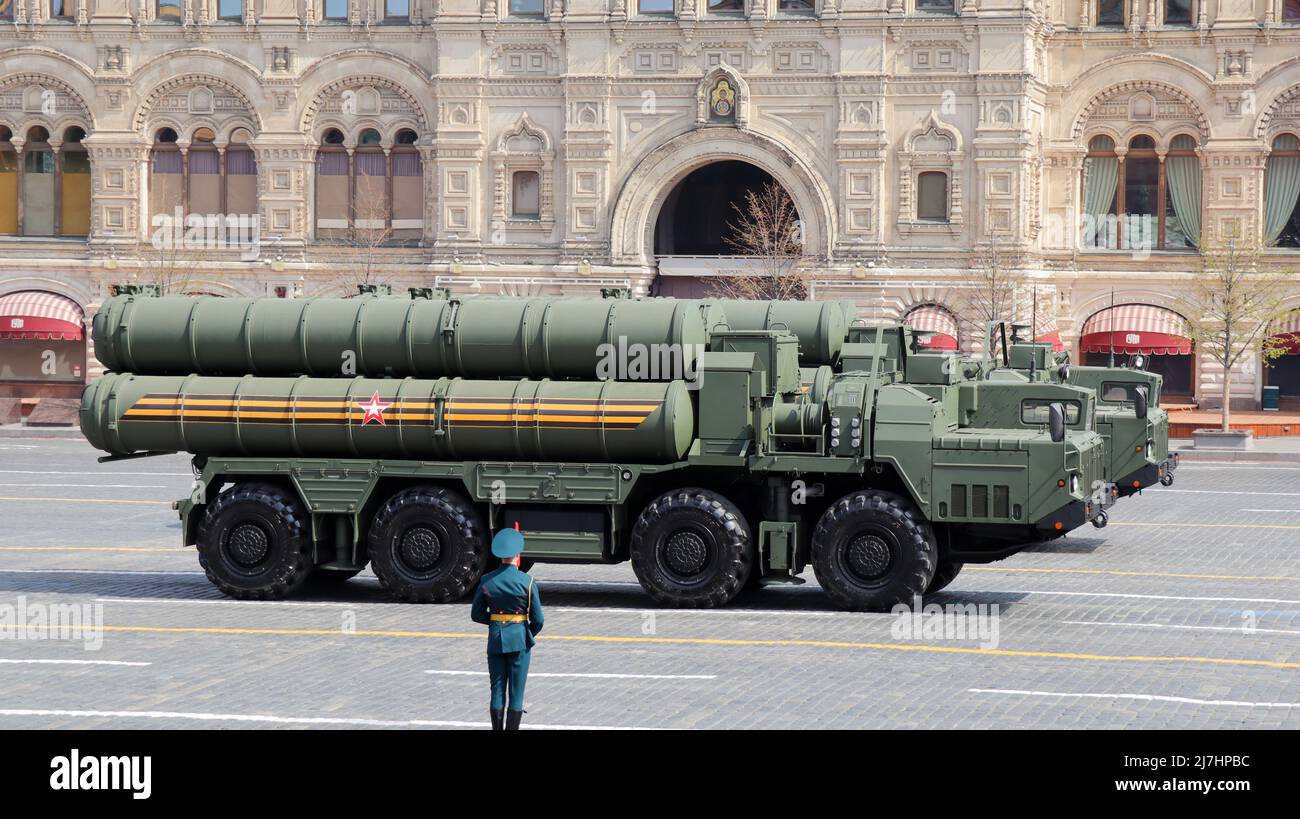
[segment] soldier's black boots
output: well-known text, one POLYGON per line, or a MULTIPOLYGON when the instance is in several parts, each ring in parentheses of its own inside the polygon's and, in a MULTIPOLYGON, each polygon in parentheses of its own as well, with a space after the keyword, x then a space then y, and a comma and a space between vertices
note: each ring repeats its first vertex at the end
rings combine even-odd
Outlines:
POLYGON ((519 730, 523 714, 523 710, 508 710, 506 713, 506 730, 519 730))
POLYGON ((504 710, 490 709, 490 714, 493 731, 499 731, 503 730, 503 724, 504 710))

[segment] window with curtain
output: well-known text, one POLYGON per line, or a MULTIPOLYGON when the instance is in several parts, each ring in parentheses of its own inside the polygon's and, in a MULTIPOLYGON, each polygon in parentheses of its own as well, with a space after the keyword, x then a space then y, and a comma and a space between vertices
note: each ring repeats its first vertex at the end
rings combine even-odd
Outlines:
POLYGON ((816 7, 815 0, 779 0, 778 9, 782 12, 800 14, 810 14, 815 13, 816 7))
POLYGON ((918 175, 917 188, 917 221, 948 222, 948 175, 942 172, 923 172, 918 175))
POLYGON ((1123 27, 1125 23, 1125 0, 1098 0, 1096 21, 1096 25, 1100 27, 1123 27))
POLYGON ((1160 162, 1153 139, 1145 135, 1136 136, 1130 141, 1126 155, 1121 162, 1111 138, 1105 135, 1092 138, 1084 164, 1082 247, 1098 249, 1159 249, 1174 250, 1197 247, 1201 228, 1201 173, 1195 138, 1188 135, 1178 135, 1172 140, 1164 163, 1160 162))
POLYGON ((14 21, 15 0, 0 0, 0 21, 14 21))
POLYGON ((1300 136, 1293 134, 1281 134, 1274 139, 1266 166, 1265 195, 1265 245, 1295 249, 1300 247, 1300 136))
POLYGON ((391 146, 386 152, 380 131, 372 128, 362 129, 350 157, 346 147, 344 135, 339 129, 329 128, 324 132, 317 152, 316 173, 316 229, 318 238, 354 242, 368 246, 418 242, 423 235, 424 213, 424 192, 421 156, 417 147, 418 135, 413 129, 401 128, 394 134, 391 146))
POLYGON ((18 231, 17 208, 17 187, 18 167, 17 154, 12 144, 12 131, 7 127, 0 124, 0 235, 16 235, 18 231))
POLYGON ((177 132, 169 127, 162 127, 156 133, 151 152, 149 189, 150 211, 153 216, 162 215, 174 220, 179 210, 181 220, 191 215, 249 216, 257 213, 257 166, 250 143, 252 134, 245 128, 236 128, 230 135, 224 150, 218 147, 216 134, 211 128, 199 127, 192 132, 188 151, 180 151, 177 132))
POLYGON ((87 236, 90 231, 91 172, 89 155, 83 144, 86 134, 83 128, 72 126, 65 130, 59 157, 60 164, 59 205, 60 220, 58 234, 66 236, 87 236))
POLYGON ((1284 22, 1300 24, 1300 0, 1284 0, 1282 12, 1282 21, 1284 22))
POLYGON ((540 175, 534 171, 519 171, 512 174, 511 214, 513 218, 535 220, 540 218, 540 175))
POLYGON ((156 17, 159 21, 170 22, 180 22, 182 18, 182 5, 181 0, 157 0, 156 9, 156 17))
POLYGON ((674 0, 638 0, 637 8, 640 15, 670 15, 674 13, 674 0))
POLYGON ((744 9, 744 0, 708 0, 708 13, 734 14, 743 13, 744 9))
POLYGON ((1090 141, 1083 169, 1083 195, 1082 244, 1083 248, 1112 249, 1117 247, 1117 230, 1115 204, 1118 179, 1118 160, 1113 139, 1101 134, 1090 141))
POLYGON ((242 22, 244 13, 243 0, 218 0, 218 15, 220 20, 231 22, 239 21, 242 22))
POLYGON ((51 18, 56 19, 70 19, 74 17, 76 8, 75 0, 51 0, 51 18))
POLYGON ((1201 230, 1201 168, 1200 159, 1195 152, 1197 145, 1195 138, 1182 133, 1171 140, 1164 164, 1166 198, 1164 203, 1163 238, 1161 246, 1167 249, 1194 248, 1199 245, 1201 230))
POLYGON ((23 153, 22 175, 23 235, 32 236, 49 236, 55 234, 55 155, 49 141, 49 133, 44 127, 35 126, 28 130, 23 153))
POLYGON ((1192 25, 1192 0, 1165 0, 1164 9, 1164 25, 1192 25))

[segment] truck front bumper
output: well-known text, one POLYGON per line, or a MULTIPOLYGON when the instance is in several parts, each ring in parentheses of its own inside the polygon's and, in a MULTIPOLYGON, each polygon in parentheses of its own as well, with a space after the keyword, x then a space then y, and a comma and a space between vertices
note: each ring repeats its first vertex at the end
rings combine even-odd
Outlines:
POLYGON ((1118 481, 1119 497, 1127 497, 1137 493, 1143 489, 1158 483, 1167 486, 1173 484, 1173 472, 1177 469, 1179 461, 1178 453, 1174 453, 1161 462, 1148 464, 1124 477, 1118 481))
POLYGON ((1056 537, 1079 527, 1103 514, 1105 510, 1115 502, 1117 495, 1113 484, 1107 484, 1094 496, 1086 499, 1073 501, 1050 515, 1034 523, 1034 529, 1044 538, 1056 537))

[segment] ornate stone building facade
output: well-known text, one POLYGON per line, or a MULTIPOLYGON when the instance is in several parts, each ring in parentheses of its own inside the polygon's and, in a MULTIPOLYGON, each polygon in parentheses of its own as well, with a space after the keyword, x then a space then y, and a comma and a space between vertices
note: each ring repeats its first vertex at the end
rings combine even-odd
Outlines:
MULTIPOLYGON (((1294 271, 1300 264, 1292 189, 1300 177, 1300 0, 12 0, 0 12, 0 200, 0 299, 30 292, 57 294, 88 317, 112 283, 183 272, 172 289, 222 294, 293 295, 346 291, 359 281, 383 280, 398 287, 444 285, 459 293, 591 292, 621 284, 643 293, 687 292, 736 264, 700 239, 700 225, 717 224, 717 187, 770 177, 786 189, 798 207, 805 248, 816 261, 815 295, 856 300, 864 318, 960 310, 972 266, 993 247, 1025 267, 1047 322, 1079 360, 1087 322, 1114 302, 1177 310, 1177 290, 1205 242, 1228 238, 1266 244, 1265 263, 1294 271), (217 245, 169 264, 151 256, 160 218, 193 213, 259 217, 256 246, 217 245)), ((1192 354, 1176 390, 1212 401, 1222 374, 1192 354)), ((1252 405, 1269 377, 1255 361, 1233 373, 1235 397, 1252 405)), ((38 379, 12 370, 0 370, 3 384, 38 379)))

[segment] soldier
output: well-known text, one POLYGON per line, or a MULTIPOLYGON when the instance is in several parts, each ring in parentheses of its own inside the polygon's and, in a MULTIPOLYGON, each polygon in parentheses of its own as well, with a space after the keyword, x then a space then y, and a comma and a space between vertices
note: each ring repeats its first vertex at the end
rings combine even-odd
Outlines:
POLYGON ((493 537, 492 554, 502 560, 501 567, 483 576, 472 603, 471 616, 474 621, 489 626, 487 652, 491 684, 490 716, 493 730, 511 730, 518 730, 523 715, 524 693, 531 652, 537 634, 542 630, 544 619, 539 593, 532 578, 518 567, 525 540, 519 530, 503 529, 493 537), (508 693, 509 708, 505 712, 508 693))

